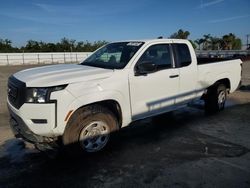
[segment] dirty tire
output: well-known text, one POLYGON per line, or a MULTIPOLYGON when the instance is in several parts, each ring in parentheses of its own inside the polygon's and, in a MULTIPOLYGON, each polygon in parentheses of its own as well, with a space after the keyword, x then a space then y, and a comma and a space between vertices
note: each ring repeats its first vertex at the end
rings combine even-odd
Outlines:
POLYGON ((217 84, 208 89, 207 96, 206 94, 205 101, 205 110, 206 114, 214 114, 224 109, 226 100, 227 98, 227 89, 225 85, 223 84, 217 84))
POLYGON ((95 153, 103 149, 107 144, 110 139, 112 133, 118 130, 118 125, 117 120, 113 113, 108 109, 99 105, 94 105, 90 106, 84 107, 75 112, 72 116, 68 122, 62 139, 64 147, 69 154, 69 152, 74 155, 81 153, 81 154, 88 153, 95 153))

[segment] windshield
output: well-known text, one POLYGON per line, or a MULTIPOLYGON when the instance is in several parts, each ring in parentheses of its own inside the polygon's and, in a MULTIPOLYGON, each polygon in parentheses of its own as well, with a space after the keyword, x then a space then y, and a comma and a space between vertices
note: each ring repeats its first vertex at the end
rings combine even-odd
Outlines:
POLYGON ((142 42, 120 42, 118 43, 111 43, 101 48, 81 63, 81 65, 84 65, 97 67, 111 69, 121 69, 125 67, 130 60, 134 55, 140 48, 144 43, 142 42))

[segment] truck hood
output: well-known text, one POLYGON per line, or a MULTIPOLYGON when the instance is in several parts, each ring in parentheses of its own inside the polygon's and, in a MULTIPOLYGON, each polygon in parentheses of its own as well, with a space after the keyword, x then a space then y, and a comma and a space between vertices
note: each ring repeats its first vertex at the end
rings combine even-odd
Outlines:
POLYGON ((14 76, 15 77, 20 80, 24 82, 25 82, 27 87, 47 87, 67 84, 71 83, 82 82, 86 81, 104 79, 110 77, 113 73, 114 71, 109 69, 105 69, 87 66, 81 65, 71 64, 68 64, 64 65, 54 65, 28 69, 15 73, 14 76))

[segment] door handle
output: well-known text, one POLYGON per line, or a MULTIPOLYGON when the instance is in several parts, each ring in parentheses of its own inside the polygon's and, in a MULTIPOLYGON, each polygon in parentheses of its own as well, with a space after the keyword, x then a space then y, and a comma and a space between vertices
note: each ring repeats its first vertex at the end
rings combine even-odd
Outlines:
POLYGON ((169 78, 174 78, 179 77, 179 75, 170 75, 169 78))

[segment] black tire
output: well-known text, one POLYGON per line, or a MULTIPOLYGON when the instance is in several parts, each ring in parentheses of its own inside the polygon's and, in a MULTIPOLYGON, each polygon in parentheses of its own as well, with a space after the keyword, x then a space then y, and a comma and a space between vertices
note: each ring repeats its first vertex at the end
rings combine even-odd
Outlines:
POLYGON ((63 140, 63 144, 67 151, 74 152, 88 153, 94 153, 99 151, 103 149, 107 144, 110 138, 111 134, 119 129, 117 119, 111 111, 106 108, 99 105, 94 105, 90 106, 87 106, 80 109, 75 112, 67 123, 62 140, 63 140))
POLYGON ((224 110, 225 106, 225 104, 227 97, 227 89, 225 85, 223 84, 217 84, 208 89, 207 93, 205 97, 205 112, 208 114, 214 114, 220 111, 224 110))

